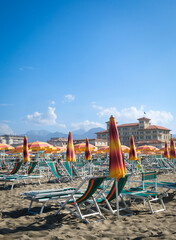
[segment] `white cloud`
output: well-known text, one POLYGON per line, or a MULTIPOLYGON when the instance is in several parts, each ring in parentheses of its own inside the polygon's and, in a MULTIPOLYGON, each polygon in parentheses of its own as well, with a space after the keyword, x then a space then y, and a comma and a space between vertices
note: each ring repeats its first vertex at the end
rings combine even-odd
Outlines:
MULTIPOLYGON (((98 106, 94 103, 92 106, 93 108, 98 110, 97 115, 100 117, 108 117, 108 118, 112 115, 113 115, 117 118, 117 122, 126 122, 124 123, 133 122, 137 122, 137 119, 144 116, 144 106, 142 106, 139 108, 132 106, 131 107, 122 109, 118 111, 116 107, 103 108, 102 106, 98 106)), ((150 111, 147 111, 145 116, 151 119, 151 123, 155 125, 160 124, 166 124, 172 121, 173 120, 173 116, 170 112, 162 111, 156 110, 158 111, 152 110, 148 110, 150 111)))
POLYGON ((68 94, 64 96, 64 102, 71 102, 75 100, 75 96, 72 95, 72 94, 68 94))
POLYGON ((102 127, 103 129, 105 126, 106 125, 96 122, 92 122, 88 120, 83 121, 85 122, 73 123, 72 122, 71 126, 73 129, 74 130, 83 129, 87 131, 92 128, 102 127))
POLYGON ((24 67, 19 67, 20 72, 21 71, 28 70, 34 70, 34 67, 30 66, 22 66, 24 67))
POLYGON ((5 134, 11 135, 15 134, 13 130, 6 124, 2 123, 0 123, 0 135, 4 135, 5 134))
POLYGON ((27 115, 26 120, 29 122, 31 122, 38 125, 55 125, 56 123, 57 116, 55 112, 55 108, 53 107, 48 107, 48 109, 46 113, 44 113, 34 112, 33 114, 29 115, 27 115))

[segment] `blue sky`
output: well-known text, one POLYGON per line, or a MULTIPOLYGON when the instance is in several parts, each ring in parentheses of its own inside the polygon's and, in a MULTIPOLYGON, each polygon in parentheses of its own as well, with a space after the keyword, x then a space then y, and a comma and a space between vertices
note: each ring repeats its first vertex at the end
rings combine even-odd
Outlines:
POLYGON ((86 0, 49 0, 0 0, 0 75, 1 83, 0 106, 0 134, 11 133, 20 134, 30 130, 45 129, 53 132, 57 131, 64 132, 72 131, 81 128, 87 130, 94 127, 105 127, 105 122, 109 120, 111 114, 115 115, 117 122, 122 123, 137 122, 137 118, 142 116, 145 111, 147 117, 152 119, 151 123, 172 129, 172 133, 176 133, 176 110, 175 106, 176 78, 176 0, 170 0, 126 0, 122 1, 118 0, 86 0))

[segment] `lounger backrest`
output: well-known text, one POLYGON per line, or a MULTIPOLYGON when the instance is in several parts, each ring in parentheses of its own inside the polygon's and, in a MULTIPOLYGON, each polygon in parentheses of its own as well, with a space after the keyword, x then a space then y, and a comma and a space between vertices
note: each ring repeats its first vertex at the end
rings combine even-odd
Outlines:
POLYGON ((20 168, 22 164, 22 162, 16 162, 13 169, 10 173, 11 174, 16 174, 20 168))
MULTIPOLYGON (((109 202, 115 199, 116 197, 116 186, 115 181, 116 181, 118 180, 114 180, 114 182, 106 198, 109 202)), ((129 175, 126 175, 124 178, 120 178, 118 182, 118 195, 120 194, 124 187, 127 181, 129 175)), ((104 203, 107 201, 103 200, 99 203, 104 203)))
POLYGON ((77 174, 75 170, 73 164, 71 167, 71 163, 67 161, 63 161, 63 163, 67 171, 70 176, 77 176, 77 174))
POLYGON ((47 161, 48 166, 52 169, 51 170, 56 177, 62 177, 62 176, 57 167, 55 162, 53 161, 47 161))
POLYGON ((157 179, 157 175, 155 171, 151 172, 143 172, 142 175, 142 181, 149 180, 153 180, 157 179))
POLYGON ((28 174, 31 174, 33 172, 35 167, 36 167, 37 163, 38 162, 34 161, 32 163, 31 161, 28 169, 28 174))
MULTIPOLYGON (((89 183, 87 189, 83 195, 75 201, 78 203, 84 202, 85 201, 91 197, 96 191, 100 185, 101 185, 103 181, 106 177, 99 177, 95 178, 91 178, 89 181, 89 183)), ((74 202, 72 201, 69 202, 70 204, 74 204, 74 202)))

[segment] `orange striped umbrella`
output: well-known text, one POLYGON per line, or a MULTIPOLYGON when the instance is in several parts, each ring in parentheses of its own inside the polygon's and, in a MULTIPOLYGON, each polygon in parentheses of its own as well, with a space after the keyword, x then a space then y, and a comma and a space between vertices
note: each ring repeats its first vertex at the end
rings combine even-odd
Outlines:
POLYGON ((89 141, 87 137, 86 139, 86 143, 85 156, 85 160, 91 160, 91 156, 90 152, 89 141))
POLYGON ((14 149, 14 147, 10 145, 2 143, 0 143, 0 150, 10 150, 14 149))
POLYGON ((129 156, 129 160, 134 160, 135 161, 139 160, 137 157, 136 147, 135 146, 134 138, 135 137, 131 136, 130 141, 130 147, 129 156))
POLYGON ((121 145, 122 151, 124 153, 129 153, 130 148, 124 145, 121 145))
POLYGON ((175 149, 173 138, 171 138, 170 143, 170 159, 175 159, 176 158, 176 154, 175 149))
POLYGON ((159 150, 159 149, 153 146, 147 145, 143 145, 141 146, 136 148, 137 152, 139 149, 139 151, 146 152, 154 152, 158 150, 159 150))
MULTIPOLYGON (((86 148, 86 143, 77 143, 79 144, 75 144, 74 147, 76 153, 78 153, 85 152, 86 148)), ((90 152, 98 149, 96 148, 98 147, 93 146, 95 145, 89 144, 89 146, 90 152)))
POLYGON ((49 148, 50 147, 52 147, 52 145, 45 142, 41 142, 38 141, 31 143, 30 148, 31 149, 34 151, 43 151, 49 148))
POLYGON ((122 150, 120 141, 117 127, 115 119, 112 115, 110 118, 109 127, 109 139, 110 143, 109 150, 109 174, 110 178, 116 177, 114 178, 119 179, 125 177, 126 171, 126 169, 122 153, 122 150))
POLYGON ((99 148, 97 151, 97 153, 105 153, 109 152, 109 146, 104 146, 106 147, 99 148))
POLYGON ((71 132, 69 132, 67 146, 66 156, 66 160, 69 161, 73 162, 76 161, 74 149, 73 142, 73 140, 71 132))
POLYGON ((170 158, 168 147, 167 142, 165 142, 164 155, 163 153, 164 158, 170 158))
POLYGON ((25 135, 24 137, 23 152, 23 162, 25 163, 26 162, 30 162, 30 160, 28 148, 27 138, 25 135))

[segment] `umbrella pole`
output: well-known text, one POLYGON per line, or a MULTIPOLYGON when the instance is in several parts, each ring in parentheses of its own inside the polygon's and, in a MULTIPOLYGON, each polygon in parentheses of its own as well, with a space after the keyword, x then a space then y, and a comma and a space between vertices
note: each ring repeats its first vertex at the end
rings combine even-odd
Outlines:
POLYGON ((116 187, 116 207, 117 213, 117 217, 119 217, 119 207, 118 194, 118 184, 117 179, 115 179, 116 187))
POLYGON ((71 183, 72 181, 72 162, 70 162, 71 164, 71 183))

